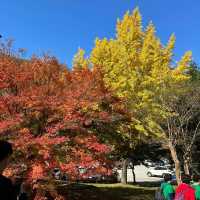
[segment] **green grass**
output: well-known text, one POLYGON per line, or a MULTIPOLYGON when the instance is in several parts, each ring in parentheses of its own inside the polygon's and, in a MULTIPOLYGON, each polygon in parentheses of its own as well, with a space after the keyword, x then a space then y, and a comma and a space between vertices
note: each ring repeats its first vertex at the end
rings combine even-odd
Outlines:
POLYGON ((134 186, 134 185, 111 184, 85 184, 77 185, 75 184, 69 188, 62 189, 61 193, 66 192, 67 199, 74 200, 154 200, 155 188, 151 187, 142 187, 138 185, 134 186))

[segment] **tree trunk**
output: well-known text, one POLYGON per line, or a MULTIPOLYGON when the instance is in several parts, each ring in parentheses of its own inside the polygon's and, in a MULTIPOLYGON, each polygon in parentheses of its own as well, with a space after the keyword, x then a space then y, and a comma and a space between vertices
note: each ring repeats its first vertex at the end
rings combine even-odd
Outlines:
POLYGON ((179 184, 181 183, 180 174, 181 176, 180 170, 181 172, 180 167, 180 162, 178 158, 176 149, 175 148, 171 142, 169 142, 169 149, 171 153, 171 155, 175 165, 175 170, 177 182, 179 184))
POLYGON ((133 164, 132 169, 133 181, 134 185, 136 182, 136 177, 134 169, 134 165, 133 164))
POLYGON ((122 167, 121 182, 123 184, 127 184, 127 173, 128 159, 123 159, 122 163, 122 167))
POLYGON ((189 175, 190 173, 190 168, 189 161, 186 157, 186 159, 184 159, 184 173, 189 175))

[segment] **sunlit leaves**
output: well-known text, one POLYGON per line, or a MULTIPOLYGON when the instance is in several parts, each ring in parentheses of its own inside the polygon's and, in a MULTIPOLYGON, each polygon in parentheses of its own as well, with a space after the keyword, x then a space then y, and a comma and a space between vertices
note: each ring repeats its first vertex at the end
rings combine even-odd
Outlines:
POLYGON ((180 84, 188 79, 187 72, 191 58, 191 52, 187 52, 177 64, 174 64, 173 59, 173 52, 175 41, 175 35, 171 36, 166 46, 162 44, 160 40, 156 35, 156 30, 152 22, 145 28, 142 27, 142 19, 137 7, 132 13, 127 12, 124 16, 122 20, 118 20, 116 28, 116 37, 112 39, 97 39, 94 47, 91 53, 90 61, 95 66, 99 66, 99 69, 102 71, 105 84, 107 87, 114 91, 116 96, 125 99, 126 105, 132 113, 134 121, 135 127, 139 132, 155 134, 162 130, 159 127, 159 120, 166 118, 169 113, 162 103, 163 97, 168 95, 173 92, 177 92, 180 84))
POLYGON ((102 79, 101 73, 97 70, 90 71, 87 67, 82 69, 70 71, 62 65, 54 58, 46 56, 42 58, 33 57, 31 60, 23 60, 13 57, 2 56, 0 60, 0 128, 1 136, 5 137, 13 142, 15 150, 15 158, 13 162, 21 158, 21 162, 26 164, 30 170, 29 175, 30 180, 39 178, 39 177, 49 173, 49 168, 62 166, 63 169, 68 170, 69 176, 78 173, 78 168, 70 169, 70 166, 79 165, 91 167, 95 164, 106 163, 106 155, 110 150, 107 145, 103 144, 95 135, 94 128, 90 130, 93 121, 101 121, 107 123, 112 119, 110 111, 99 107, 104 102, 108 102, 112 100, 111 96, 104 86, 102 79))

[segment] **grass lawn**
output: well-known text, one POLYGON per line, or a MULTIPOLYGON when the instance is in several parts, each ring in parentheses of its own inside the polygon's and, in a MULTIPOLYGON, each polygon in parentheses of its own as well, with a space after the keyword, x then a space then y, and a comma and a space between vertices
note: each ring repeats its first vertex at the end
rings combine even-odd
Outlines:
MULTIPOLYGON (((151 187, 144 187, 131 185, 113 184, 82 184, 78 185, 75 185, 72 187, 65 190, 68 191, 65 196, 66 196, 71 200, 154 200, 155 188, 151 187)), ((63 192, 63 187, 62 189, 62 194, 63 192)))

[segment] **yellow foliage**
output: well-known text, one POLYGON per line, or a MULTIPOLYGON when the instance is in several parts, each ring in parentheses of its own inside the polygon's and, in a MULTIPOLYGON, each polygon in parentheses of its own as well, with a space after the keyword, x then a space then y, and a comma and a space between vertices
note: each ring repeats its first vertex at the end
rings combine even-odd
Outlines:
POLYGON ((151 21, 145 30, 142 29, 142 19, 138 8, 136 8, 132 14, 126 13, 122 20, 117 20, 116 33, 116 38, 110 39, 96 39, 95 46, 91 52, 90 61, 92 65, 100 68, 103 73, 106 86, 115 92, 116 96, 120 97, 125 99, 130 111, 136 120, 133 120, 134 128, 143 133, 148 132, 154 134, 162 133, 162 130, 159 126, 158 121, 165 119, 169 113, 162 103, 163 98, 171 92, 176 92, 176 87, 189 78, 186 74, 191 58, 191 52, 187 52, 177 64, 175 67, 173 64, 173 52, 175 41, 175 37, 173 33, 165 47, 156 35, 156 29, 151 21))
POLYGON ((75 55, 73 61, 73 69, 78 70, 83 69, 87 69, 88 67, 88 63, 89 63, 87 59, 84 58, 85 54, 85 51, 83 49, 79 48, 77 53, 75 55))

